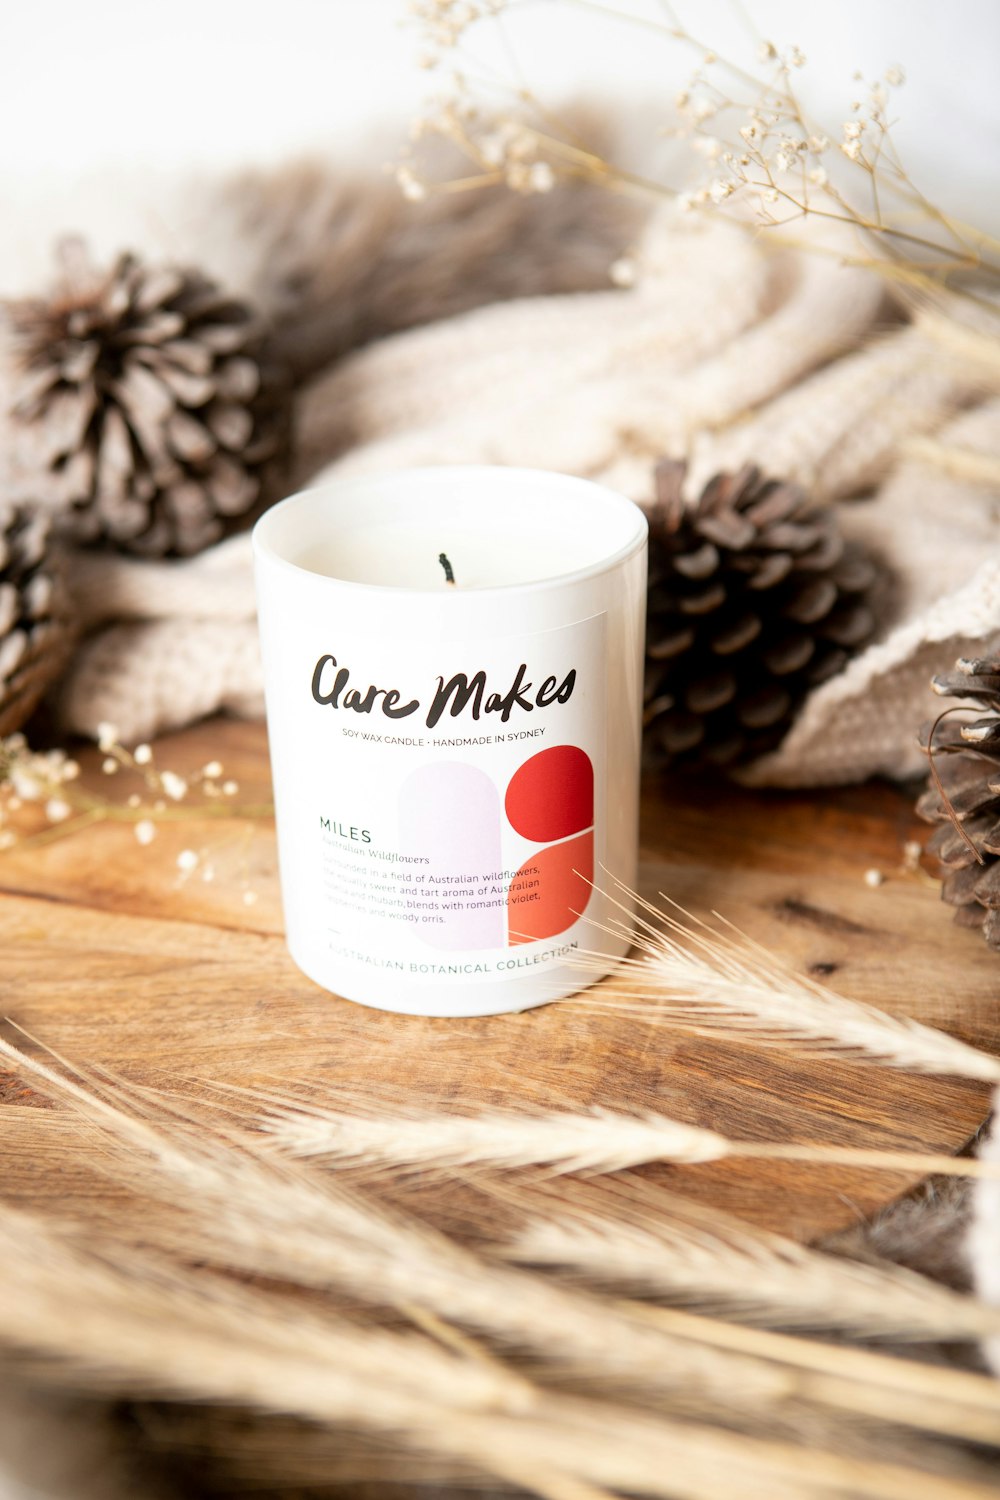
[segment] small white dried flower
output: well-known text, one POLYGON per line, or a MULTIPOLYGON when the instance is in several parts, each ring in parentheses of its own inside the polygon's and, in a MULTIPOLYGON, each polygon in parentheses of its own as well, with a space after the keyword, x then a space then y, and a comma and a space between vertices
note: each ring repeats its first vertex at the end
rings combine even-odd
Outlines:
POLYGON ((714 116, 717 112, 717 106, 710 100, 704 97, 700 97, 693 106, 692 112, 694 119, 700 123, 714 116))
POLYGON ((31 802, 39 801, 43 794, 43 785, 35 776, 21 766, 14 766, 10 773, 10 782, 16 796, 24 801, 31 802))
POLYGON ((635 261, 629 257, 623 256, 615 260, 609 268, 609 278, 614 285, 623 288, 629 288, 635 285, 637 278, 637 267, 635 261))
POLYGON ((136 823, 134 830, 134 835, 137 841, 140 845, 147 846, 152 842, 156 835, 156 826, 150 819, 143 819, 136 823))
POLYGON ((119 767, 118 761, 112 757, 108 757, 103 760, 101 768, 103 774, 109 776, 117 774, 119 767))
POLYGON ((800 68, 806 65, 807 58, 797 46, 793 46, 788 53, 788 60, 793 67, 800 68))
POLYGON ((783 172, 787 171, 792 167, 797 164, 797 159, 793 154, 783 149, 774 154, 773 163, 776 170, 783 172))
POLYGON ((551 191, 555 183, 555 174, 549 162, 535 162, 529 169, 527 178, 529 190, 536 193, 543 193, 551 191))
POLYGON ((772 188, 765 191, 763 195, 764 200, 769 203, 777 203, 779 200, 779 192, 775 189, 772 188))
POLYGON ((116 726, 108 721, 101 721, 97 727, 97 743, 100 750, 106 752, 118 744, 119 740, 119 732, 116 726))
POLYGON ((224 796, 230 797, 235 796, 239 790, 239 783, 233 779, 229 779, 223 782, 221 790, 224 796))
POLYGON ((126 801, 129 808, 136 809, 141 805, 141 799, 138 793, 131 793, 126 801))
POLYGON ((160 781, 163 790, 173 801, 179 801, 184 797, 188 789, 188 784, 186 780, 175 772, 168 770, 161 773, 160 781))
POLYGON ((217 780, 223 773, 223 765, 217 760, 213 760, 205 765, 202 769, 201 774, 203 778, 210 780, 217 780))
POLYGON ((852 161, 858 161, 862 155, 862 143, 857 139, 845 141, 841 148, 844 154, 852 161))
POLYGON ((410 168, 403 166, 396 169, 396 179, 405 200, 416 202, 425 199, 427 195, 427 188, 416 176, 410 168))
POLYGON ((200 857, 196 851, 187 847, 178 854, 176 862, 178 869, 184 873, 189 873, 196 869, 200 861, 200 857))
POLYGON ((497 133, 493 133, 481 138, 478 144, 480 154, 485 165, 498 168, 503 162, 505 155, 505 143, 501 135, 497 133))
POLYGON ((50 823, 62 822, 70 816, 72 810, 69 804, 63 798, 52 797, 46 802, 45 810, 46 817, 50 823))
POLYGON ((909 872, 913 872, 919 869, 923 848, 918 840, 908 840, 903 845, 903 869, 909 872))
POLYGON ((149 744, 145 743, 141 743, 135 747, 133 754, 133 758, 136 764, 142 766, 149 765, 152 761, 153 757, 152 750, 149 744))
POLYGON ((694 137, 691 143, 694 150, 700 155, 709 160, 717 160, 723 150, 723 143, 718 139, 712 136, 700 135, 694 137))
POLYGON ((810 152, 817 155, 821 154, 830 148, 830 139, 824 134, 815 134, 808 137, 807 147, 810 152))
POLYGON ((78 779, 80 772, 80 766, 75 760, 67 759, 62 766, 61 780, 66 781, 72 781, 78 779))
POLYGON ((765 40, 760 43, 758 48, 757 55, 759 61, 763 62, 774 61, 778 56, 776 47, 769 41, 765 40))
POLYGON ((891 66, 885 71, 884 78, 886 83, 891 87, 900 87, 905 83, 906 77, 904 69, 897 64, 891 66))
POLYGON ((709 185, 708 193, 713 203, 720 204, 734 193, 734 184, 724 179, 717 179, 709 185))
POLYGON ((248 889, 243 892, 242 897, 244 905, 249 906, 255 905, 259 897, 255 891, 248 889))
POLYGON ((808 175, 809 181, 815 185, 820 187, 824 186, 828 183, 829 179, 827 171, 823 167, 818 167, 811 170, 808 175))
POLYGON ((864 883, 870 888, 877 888, 883 884, 885 879, 883 872, 876 868, 869 868, 864 875, 864 883))
POLYGON ((864 129, 864 121, 848 121, 844 123, 843 134, 845 140, 856 140, 860 138, 864 129))

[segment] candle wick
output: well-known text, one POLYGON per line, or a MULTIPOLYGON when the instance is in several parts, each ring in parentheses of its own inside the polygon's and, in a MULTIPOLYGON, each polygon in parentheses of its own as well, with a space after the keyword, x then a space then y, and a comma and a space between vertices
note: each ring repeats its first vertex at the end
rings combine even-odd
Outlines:
POLYGON ((439 562, 444 571, 445 575, 446 585, 455 586, 455 579, 452 566, 446 554, 443 552, 439 554, 439 562))

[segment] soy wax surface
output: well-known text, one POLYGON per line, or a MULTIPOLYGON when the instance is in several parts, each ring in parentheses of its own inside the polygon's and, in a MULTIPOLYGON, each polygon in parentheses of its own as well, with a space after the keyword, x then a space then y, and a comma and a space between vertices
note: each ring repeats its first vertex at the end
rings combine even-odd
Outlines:
POLYGON ((444 551, 454 572, 455 586, 462 589, 494 588, 536 582, 574 572, 594 563, 594 550, 572 535, 540 535, 527 542, 512 538, 501 529, 466 531, 442 525, 439 545, 429 543, 427 530, 385 524, 354 531, 349 530, 315 541, 294 558, 299 567, 340 581, 387 587, 429 590, 450 588, 439 555, 444 551))

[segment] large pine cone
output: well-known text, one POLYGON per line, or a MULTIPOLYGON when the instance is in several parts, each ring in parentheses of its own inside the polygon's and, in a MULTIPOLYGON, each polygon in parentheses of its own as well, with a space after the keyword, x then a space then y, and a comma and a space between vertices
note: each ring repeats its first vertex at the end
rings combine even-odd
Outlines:
POLYGON ((196 270, 146 266, 131 254, 120 255, 107 273, 94 270, 78 240, 62 246, 63 281, 51 300, 27 299, 6 305, 14 355, 14 484, 17 495, 53 514, 62 533, 79 542, 105 542, 141 555, 191 554, 207 546, 256 508, 287 447, 289 402, 287 379, 266 360, 261 333, 248 306, 230 297, 196 270))
POLYGON ((932 776, 915 809, 922 818, 940 825, 931 836, 926 848, 942 865, 942 899, 956 907, 955 920, 959 925, 981 929, 989 946, 1000 951, 1000 697, 1000 637, 984 645, 982 657, 958 659, 952 672, 933 678, 932 686, 937 694, 964 700, 975 717, 940 721, 922 731, 922 743, 930 747, 941 788, 932 776))
POLYGON ((866 598, 880 572, 871 558, 841 537, 833 508, 816 508, 797 485, 763 477, 754 466, 710 479, 694 506, 685 505, 681 492, 687 466, 667 460, 656 468, 657 499, 650 515, 650 571, 647 622, 645 721, 649 758, 658 765, 688 759, 729 766, 753 758, 779 744, 806 692, 841 669, 850 654, 870 638, 875 623, 866 598))
POLYGON ((0 505, 0 737, 9 735, 25 723, 44 692, 63 667, 69 643, 69 632, 60 581, 46 557, 50 525, 45 517, 18 506, 0 505))

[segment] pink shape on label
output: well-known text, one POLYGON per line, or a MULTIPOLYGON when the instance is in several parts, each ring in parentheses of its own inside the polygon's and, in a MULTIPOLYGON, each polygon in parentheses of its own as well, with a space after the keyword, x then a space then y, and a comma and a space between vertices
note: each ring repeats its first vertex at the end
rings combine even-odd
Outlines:
POLYGON ((400 891, 417 904, 408 915, 420 937, 431 946, 451 951, 485 949, 505 945, 505 897, 479 894, 483 886, 503 885, 484 878, 501 868, 501 805, 498 790, 484 771, 465 763, 453 761, 424 766, 412 772, 400 786, 398 811, 401 854, 426 857, 430 862, 399 867, 414 876, 413 881, 400 882, 400 891), (470 901, 497 903, 470 907, 470 901))

